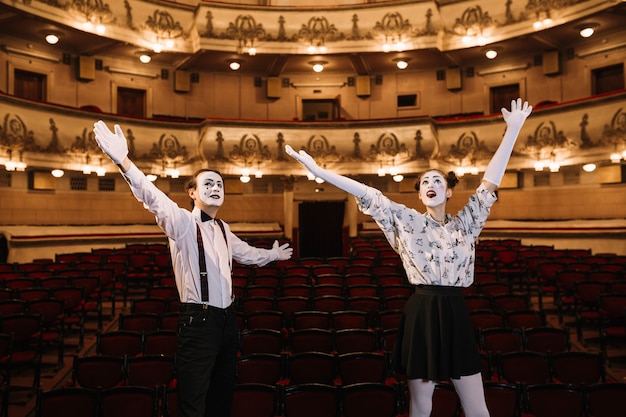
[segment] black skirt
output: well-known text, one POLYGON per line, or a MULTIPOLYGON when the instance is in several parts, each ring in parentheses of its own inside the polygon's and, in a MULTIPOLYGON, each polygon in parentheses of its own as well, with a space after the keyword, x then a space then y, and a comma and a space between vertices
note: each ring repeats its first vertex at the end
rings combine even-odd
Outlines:
POLYGON ((470 317, 460 287, 438 286, 427 286, 421 285, 416 287, 415 292, 407 302, 394 346, 393 359, 394 370, 410 379, 445 380, 475 374, 481 371, 481 362, 470 317))

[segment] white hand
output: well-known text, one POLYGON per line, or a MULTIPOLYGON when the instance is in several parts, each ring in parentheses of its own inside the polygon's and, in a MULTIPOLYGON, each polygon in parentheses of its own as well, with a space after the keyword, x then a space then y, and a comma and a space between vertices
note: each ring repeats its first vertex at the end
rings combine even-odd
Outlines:
POLYGON ((128 155, 128 146, 127 141, 120 126, 116 124, 114 127, 115 133, 111 132, 105 123, 101 120, 94 124, 94 128, 93 130, 97 144, 106 155, 116 164, 120 164, 128 155))
POLYGON ((505 172, 511 154, 519 133, 526 119, 530 114, 532 110, 532 106, 528 105, 528 102, 524 102, 523 107, 521 97, 516 100, 511 100, 511 111, 504 108, 501 109, 503 117, 507 125, 506 131, 498 148, 487 167, 483 179, 497 186, 499 185, 505 172))
POLYGON ((296 152, 290 145, 286 145, 285 148, 286 153, 295 159, 299 162, 313 174, 317 176, 320 172, 320 168, 312 157, 307 153, 303 150, 296 152))
POLYGON ((279 245, 279 244, 278 240, 275 240, 273 244, 272 250, 276 255, 276 260, 287 260, 291 258, 293 253, 293 248, 289 247, 289 243, 284 243, 283 245, 279 245))
POLYGON ((312 157, 303 150, 299 152, 295 152, 292 147, 286 144, 285 149, 286 153, 295 159, 303 165, 315 176, 359 198, 363 197, 367 190, 365 185, 349 178, 329 171, 319 166, 312 157))
POLYGON ((525 100, 522 107, 522 99, 518 98, 517 100, 511 100, 511 109, 510 111, 505 108, 502 108, 501 111, 504 119, 508 127, 515 128, 521 128, 526 119, 530 114, 532 110, 532 106, 529 105, 525 100))

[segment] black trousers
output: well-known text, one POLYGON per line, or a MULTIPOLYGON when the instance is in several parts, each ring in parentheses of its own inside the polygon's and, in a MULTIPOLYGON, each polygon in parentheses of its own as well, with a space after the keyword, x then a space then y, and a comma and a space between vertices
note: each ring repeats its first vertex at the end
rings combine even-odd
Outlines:
POLYGON ((179 417, 230 417, 233 391, 236 377, 236 364, 239 342, 235 313, 233 308, 221 309, 213 307, 203 308, 203 305, 181 303, 179 318, 179 335, 176 359, 178 409, 179 417))

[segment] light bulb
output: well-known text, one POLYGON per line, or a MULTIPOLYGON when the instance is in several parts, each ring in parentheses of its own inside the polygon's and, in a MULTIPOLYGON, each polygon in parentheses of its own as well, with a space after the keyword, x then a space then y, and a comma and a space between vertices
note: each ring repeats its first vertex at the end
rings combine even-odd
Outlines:
POLYGON ((486 52, 485 55, 488 59, 494 59, 496 58, 498 54, 496 50, 491 49, 486 52))
POLYGON ((592 163, 588 163, 588 164, 583 165, 582 169, 586 172, 591 172, 595 171, 596 167, 596 164, 592 163))
POLYGON ((45 39, 49 44, 53 45, 58 43, 60 39, 58 35, 53 33, 46 35, 45 39))
POLYGON ((593 27, 587 27, 582 29, 581 29, 579 33, 581 37, 586 38, 591 37, 594 33, 595 31, 593 27))
POLYGON ((404 61, 405 60, 401 60, 396 63, 397 68, 403 70, 407 68, 408 66, 408 62, 404 61))

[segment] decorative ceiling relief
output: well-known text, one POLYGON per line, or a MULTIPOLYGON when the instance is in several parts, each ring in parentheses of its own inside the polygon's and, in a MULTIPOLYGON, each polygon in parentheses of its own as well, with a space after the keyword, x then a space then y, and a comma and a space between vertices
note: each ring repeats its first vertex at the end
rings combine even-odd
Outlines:
POLYGON ((161 45, 162 43, 169 48, 173 47, 173 41, 178 38, 184 37, 185 34, 180 22, 175 20, 171 14, 163 10, 155 10, 152 15, 148 16, 144 25, 146 31, 151 32, 155 39, 154 40, 155 44, 161 45))
POLYGON ((528 137, 524 146, 519 152, 527 155, 535 160, 535 170, 541 170, 547 165, 552 172, 556 172, 560 169, 561 162, 567 158, 570 150, 578 148, 578 144, 568 139, 562 130, 558 130, 554 121, 551 120, 539 123, 536 128, 533 135, 528 137))
POLYGON ((230 161, 237 163, 245 167, 265 162, 269 162, 273 159, 268 147, 263 145, 259 137, 254 134, 244 134, 240 140, 239 143, 234 145, 232 150, 229 155, 230 161))
POLYGON ((485 142, 480 140, 475 132, 471 131, 472 132, 465 132, 457 139, 456 143, 452 144, 446 154, 441 156, 443 160, 462 169, 468 167, 472 168, 476 167, 477 162, 481 162, 489 159, 493 155, 494 151, 492 151, 486 146, 485 142))
POLYGON ((305 146, 302 147, 310 156, 314 158, 319 165, 323 165, 327 163, 341 162, 345 159, 337 152, 335 146, 330 145, 328 139, 323 135, 312 135, 308 140, 305 146))
MULTIPOLYGON (((67 153, 79 155, 88 155, 92 154, 101 153, 96 141, 95 140, 95 135, 92 129, 84 128, 81 134, 75 137, 74 141, 71 145, 66 151, 67 153)), ((130 139, 128 143, 132 143, 130 139)))
POLYGON ((27 128, 26 124, 19 115, 15 114, 7 113, 3 120, 2 126, 0 126, 0 145, 5 148, 14 151, 22 152, 27 151, 37 151, 41 149, 37 144, 33 132, 27 128))
POLYGON ((392 133, 387 133, 380 135, 376 143, 371 145, 366 160, 387 163, 398 163, 410 158, 409 152, 404 144, 400 143, 396 135, 392 133))
POLYGON ((238 15, 234 22, 230 22, 224 35, 229 39, 233 39, 238 41, 237 52, 240 54, 246 52, 251 55, 255 55, 254 46, 255 41, 260 41, 265 40, 266 36, 265 30, 261 24, 257 24, 254 18, 250 15, 238 15))
POLYGON ((179 162, 184 163, 188 157, 188 152, 185 146, 181 145, 177 137, 170 134, 164 134, 160 136, 158 143, 153 143, 150 153, 144 156, 148 158, 160 160, 165 159, 174 162, 179 162))
POLYGON ((623 108, 619 108, 612 117, 609 124, 605 124, 602 136, 602 142, 603 144, 619 146, 626 146, 626 114, 623 110, 623 108))

